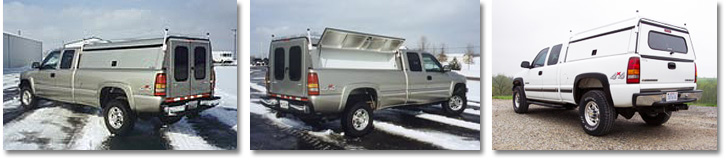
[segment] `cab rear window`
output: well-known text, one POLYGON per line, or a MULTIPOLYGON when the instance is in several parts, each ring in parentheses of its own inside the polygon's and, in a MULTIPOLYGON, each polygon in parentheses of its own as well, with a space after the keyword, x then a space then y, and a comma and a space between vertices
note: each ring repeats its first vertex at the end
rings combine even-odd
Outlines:
POLYGON ((680 53, 684 54, 688 52, 688 51, 685 38, 678 36, 668 34, 654 31, 650 31, 648 35, 648 44, 651 49, 664 51, 680 53))

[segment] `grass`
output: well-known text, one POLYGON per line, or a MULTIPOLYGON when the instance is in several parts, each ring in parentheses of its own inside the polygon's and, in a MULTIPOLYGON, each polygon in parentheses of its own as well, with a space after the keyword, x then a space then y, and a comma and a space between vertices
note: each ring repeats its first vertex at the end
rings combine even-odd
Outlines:
POLYGON ((692 106, 697 106, 712 107, 717 107, 717 104, 711 103, 697 103, 689 102, 691 103, 686 103, 687 105, 692 106))
POLYGON ((513 99, 512 96, 513 95, 507 95, 503 96, 492 96, 493 99, 502 99, 509 100, 513 99))

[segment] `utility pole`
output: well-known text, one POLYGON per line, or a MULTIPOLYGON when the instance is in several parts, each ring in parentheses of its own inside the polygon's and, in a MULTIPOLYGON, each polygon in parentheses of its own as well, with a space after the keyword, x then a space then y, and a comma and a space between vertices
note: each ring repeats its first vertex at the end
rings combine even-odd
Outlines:
POLYGON ((237 29, 231 29, 233 33, 234 37, 233 54, 233 60, 237 60, 237 44, 238 46, 237 41, 237 29))

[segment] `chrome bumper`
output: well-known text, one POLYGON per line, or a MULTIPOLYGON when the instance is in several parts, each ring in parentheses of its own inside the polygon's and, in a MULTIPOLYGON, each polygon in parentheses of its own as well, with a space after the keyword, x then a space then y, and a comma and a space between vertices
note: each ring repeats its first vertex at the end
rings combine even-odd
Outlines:
POLYGON ((185 113, 196 112, 202 111, 216 106, 220 104, 219 97, 213 97, 211 98, 206 98, 195 100, 188 101, 183 103, 178 103, 166 105, 162 105, 162 109, 165 115, 168 116, 173 116, 184 115, 185 113))
POLYGON ((681 104, 689 102, 693 102, 701 98, 702 94, 702 90, 692 90, 690 91, 671 91, 674 92, 678 92, 678 99, 674 101, 666 101, 666 96, 667 92, 657 92, 639 93, 633 95, 633 105, 637 107, 638 106, 657 106, 677 104, 681 104))

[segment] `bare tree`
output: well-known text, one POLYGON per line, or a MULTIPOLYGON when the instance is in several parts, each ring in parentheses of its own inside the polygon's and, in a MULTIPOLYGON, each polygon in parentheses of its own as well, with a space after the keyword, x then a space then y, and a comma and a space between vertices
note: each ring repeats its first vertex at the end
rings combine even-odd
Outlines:
POLYGON ((421 36, 420 40, 419 41, 419 50, 424 51, 426 51, 428 48, 429 43, 426 37, 427 36, 421 36))
POLYGON ((436 56, 438 61, 441 62, 446 62, 448 61, 448 57, 449 56, 445 55, 445 44, 441 44, 441 47, 438 54, 436 56))
POLYGON ((470 65, 475 63, 474 60, 474 54, 473 45, 472 47, 469 43, 466 48, 466 52, 463 57, 463 60, 462 60, 464 64, 467 64, 467 69, 470 69, 470 65))

